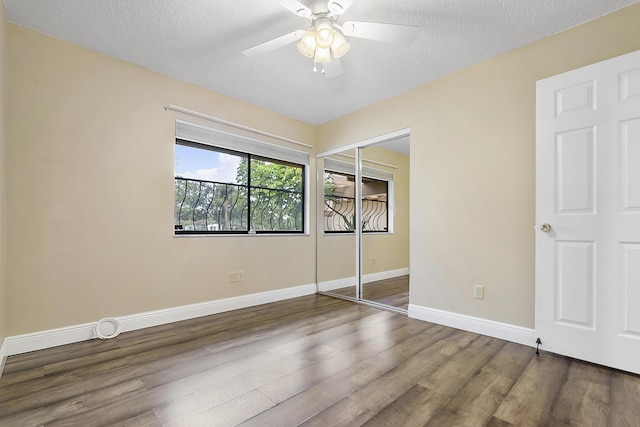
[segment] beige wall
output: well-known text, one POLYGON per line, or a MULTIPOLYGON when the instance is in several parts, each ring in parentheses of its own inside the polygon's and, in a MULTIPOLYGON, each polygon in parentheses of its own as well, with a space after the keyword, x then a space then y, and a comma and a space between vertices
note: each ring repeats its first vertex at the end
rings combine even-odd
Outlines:
POLYGON ((6 322, 7 318, 6 313, 6 279, 5 258, 6 254, 5 247, 5 224, 4 220, 5 216, 5 173, 6 169, 4 151, 5 153, 6 128, 5 111, 5 95, 6 63, 7 27, 4 8, 4 4, 0 4, 0 344, 1 346, 7 334, 6 322))
POLYGON ((325 150, 404 128, 411 128, 411 304, 528 327, 534 326, 534 308, 535 110, 535 84, 536 80, 639 49, 640 3, 443 78, 318 127, 318 149, 325 150), (485 285, 485 300, 473 300, 472 284, 485 285))
POLYGON ((7 268, 7 335, 13 335, 95 321, 104 316, 118 316, 253 293, 315 283, 315 235, 290 237, 173 237, 173 207, 174 127, 176 118, 199 122, 163 109, 164 105, 174 104, 314 145, 315 128, 258 108, 43 35, 9 23, 9 129, 7 143, 7 205, 7 268), (229 271, 245 271, 245 283, 228 284, 229 271))

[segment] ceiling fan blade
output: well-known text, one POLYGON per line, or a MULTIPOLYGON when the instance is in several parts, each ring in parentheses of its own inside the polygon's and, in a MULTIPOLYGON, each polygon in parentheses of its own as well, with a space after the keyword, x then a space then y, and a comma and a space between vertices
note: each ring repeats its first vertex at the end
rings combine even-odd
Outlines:
POLYGON ((249 56, 258 55, 268 53, 298 40, 305 34, 305 30, 297 30, 293 32, 268 41, 249 48, 242 51, 243 54, 249 56))
POLYGON ((321 63, 324 68, 324 74, 326 78, 333 78, 339 76, 342 72, 342 67, 341 62, 339 58, 334 58, 331 62, 321 63))
POLYGON ((396 24, 375 23, 369 22, 348 21, 342 24, 342 29, 345 36, 350 36, 354 37, 387 42, 405 44, 411 44, 415 39, 419 33, 420 27, 396 24))
POLYGON ((346 11, 352 4, 355 0, 329 0, 328 5, 328 9, 332 14, 337 15, 341 15, 346 12, 346 11))
POLYGON ((311 17, 312 11, 308 7, 296 0, 279 0, 280 4, 285 8, 297 15, 306 18, 311 17))

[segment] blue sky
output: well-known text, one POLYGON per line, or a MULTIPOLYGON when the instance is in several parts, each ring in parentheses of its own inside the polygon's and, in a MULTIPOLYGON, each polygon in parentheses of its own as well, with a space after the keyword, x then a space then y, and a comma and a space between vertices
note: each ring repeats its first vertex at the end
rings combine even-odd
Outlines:
POLYGON ((175 147, 175 175, 187 178, 191 178, 217 182, 236 183, 236 171, 241 159, 240 157, 218 152, 193 148, 176 144, 175 147))

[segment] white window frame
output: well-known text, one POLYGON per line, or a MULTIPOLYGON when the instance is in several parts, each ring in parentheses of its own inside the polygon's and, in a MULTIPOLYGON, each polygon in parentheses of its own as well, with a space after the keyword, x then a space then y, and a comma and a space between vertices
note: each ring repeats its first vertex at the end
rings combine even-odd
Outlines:
POLYGON ((302 165, 304 166, 304 193, 303 232, 255 233, 219 233, 185 234, 173 232, 174 237, 209 237, 213 236, 220 237, 263 236, 310 236, 310 158, 309 153, 265 141, 199 125, 176 119, 176 126, 174 142, 178 139, 189 141, 217 148, 221 148, 250 154, 302 165))

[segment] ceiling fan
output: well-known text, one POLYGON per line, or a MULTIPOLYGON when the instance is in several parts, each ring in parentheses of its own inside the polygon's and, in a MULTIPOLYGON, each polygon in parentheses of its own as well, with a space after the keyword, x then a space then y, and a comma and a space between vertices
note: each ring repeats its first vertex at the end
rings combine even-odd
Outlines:
POLYGON ((356 0, 303 0, 304 4, 297 0, 279 0, 280 4, 285 8, 310 22, 308 29, 300 29, 244 50, 243 54, 250 56, 267 53, 292 43, 297 42, 298 51, 305 57, 313 59, 314 64, 313 70, 318 71, 317 64, 321 65, 321 73, 329 78, 339 75, 343 70, 339 59, 351 48, 344 36, 395 43, 410 44, 418 35, 419 27, 406 25, 353 21, 349 21, 339 24, 338 20, 356 0))

